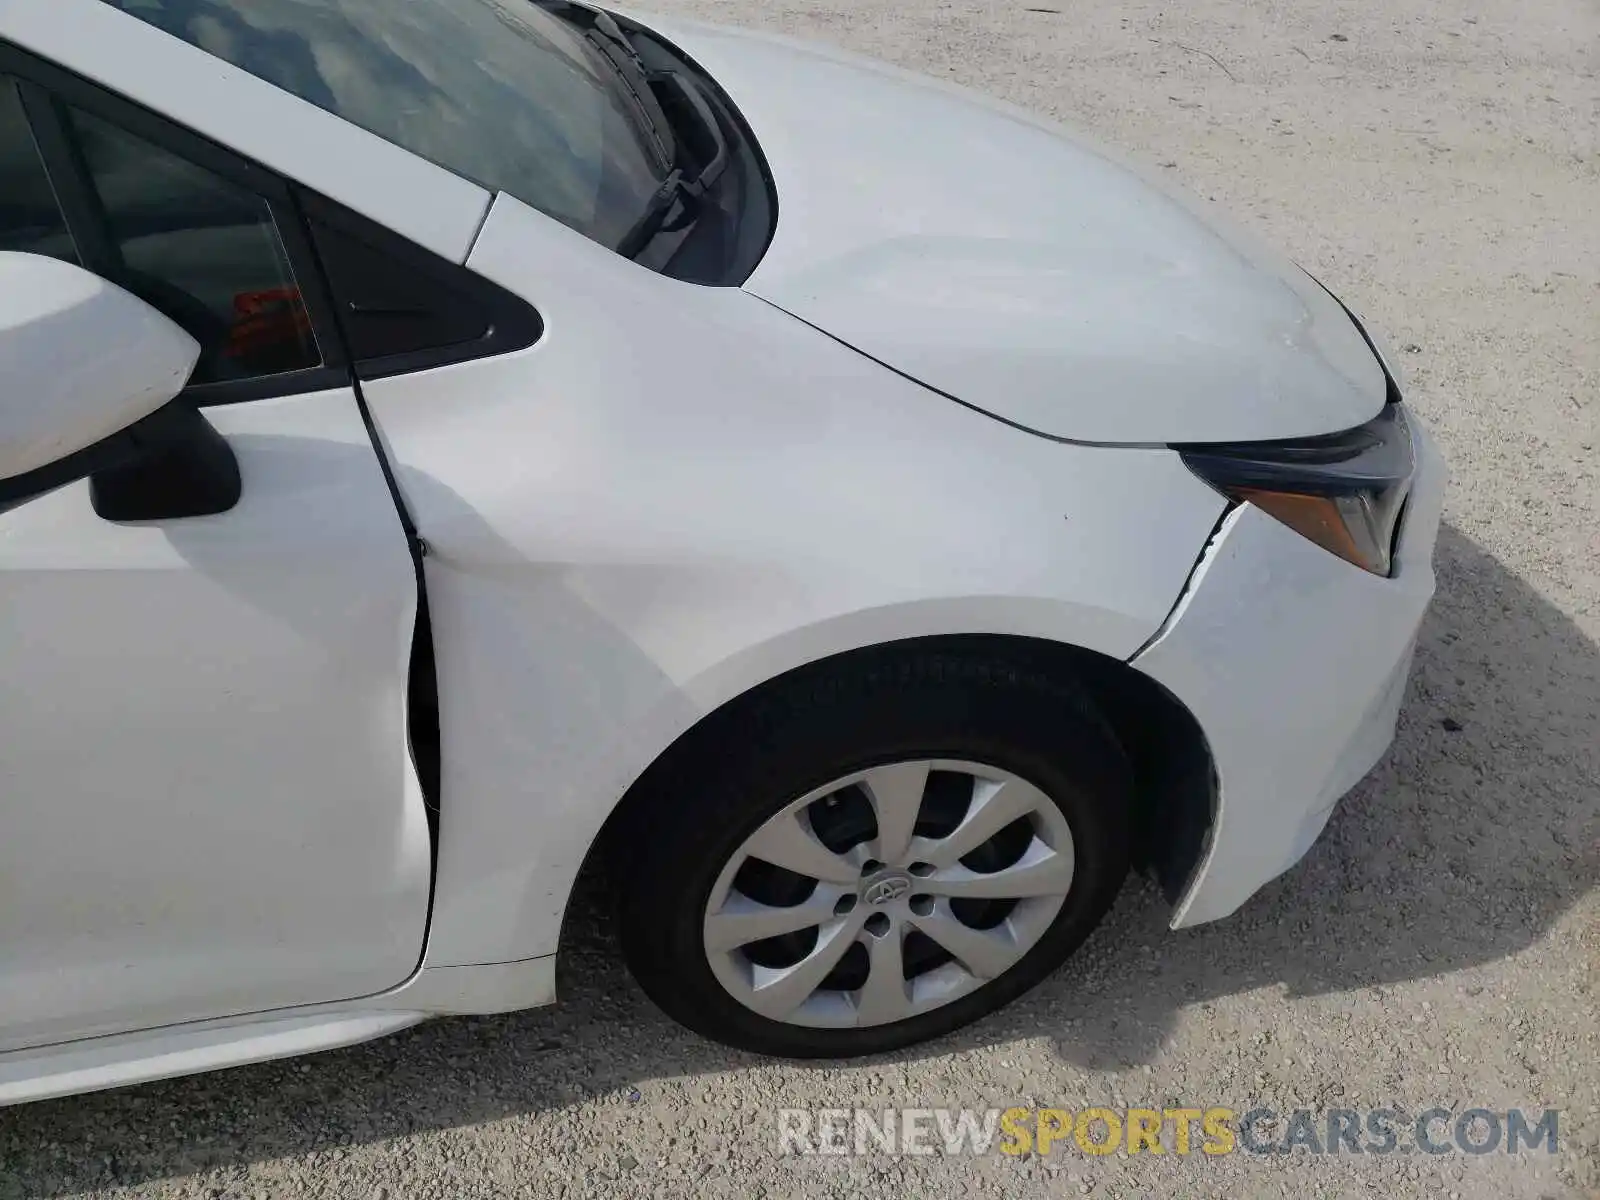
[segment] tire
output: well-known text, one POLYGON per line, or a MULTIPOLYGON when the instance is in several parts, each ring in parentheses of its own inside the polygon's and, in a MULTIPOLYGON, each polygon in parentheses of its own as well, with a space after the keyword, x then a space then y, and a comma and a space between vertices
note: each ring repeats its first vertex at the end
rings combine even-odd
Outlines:
MULTIPOLYGON (((748 1051, 794 1058, 844 1058, 890 1051, 956 1030, 1010 1002, 1059 966, 1103 919, 1129 868, 1132 786, 1129 762, 1110 728, 1082 688, 1004 660, 890 649, 795 672, 755 700, 716 717, 708 735, 645 786, 620 839, 628 846, 621 883, 619 931, 627 964, 647 995, 676 1021, 715 1041, 748 1051), (901 995, 923 996, 921 1008, 885 1023, 828 1025, 867 1018, 866 991, 817 990, 795 1014, 775 1019, 735 995, 757 971, 741 965, 811 939, 819 946, 831 924, 727 951, 707 950, 714 919, 744 897, 728 891, 730 871, 737 891, 798 878, 749 853, 747 841, 788 822, 793 805, 835 781, 863 773, 862 790, 842 789, 801 809, 804 827, 843 846, 865 800, 874 832, 868 840, 842 853, 855 856, 895 839, 877 817, 884 764, 934 763, 916 803, 916 846, 945 846, 922 835, 958 823, 947 844, 959 850, 962 814, 935 819, 935 799, 969 793, 942 806, 970 816, 983 794, 1044 797, 1032 813, 947 868, 918 863, 934 880, 910 879, 911 891, 972 873, 964 863, 1010 852, 997 847, 1067 829, 1065 899, 944 901, 938 942, 922 935, 930 920, 907 915, 892 935, 901 976, 912 971, 913 949, 942 973, 901 982, 901 995), (1022 947, 1011 931, 1026 903, 1036 940, 993 978, 945 950, 959 902, 964 924, 977 905, 1001 906, 1011 916, 984 931, 985 943, 1022 947)), ((885 867, 882 887, 813 882, 806 904, 824 902, 823 887, 846 891, 837 906, 862 905, 839 921, 862 921, 863 952, 849 948, 827 979, 849 985, 879 944, 865 933, 909 905, 934 903, 927 895, 883 897, 903 890, 905 872, 885 867)), ((1056 854, 1030 840, 1023 858, 1056 854)), ((872 1012, 899 1013, 900 995, 872 1012)), ((898 978, 887 966, 877 980, 898 978)))

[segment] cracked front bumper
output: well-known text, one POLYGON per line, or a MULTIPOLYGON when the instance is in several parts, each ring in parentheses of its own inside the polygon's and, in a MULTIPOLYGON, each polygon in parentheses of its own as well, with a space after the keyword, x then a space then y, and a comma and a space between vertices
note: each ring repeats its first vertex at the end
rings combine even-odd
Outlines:
POLYGON ((1295 864, 1321 833, 1337 800, 1375 766, 1391 742, 1417 635, 1435 586, 1432 562, 1446 478, 1445 464, 1412 413, 1417 465, 1391 578, 1375 576, 1338 559, 1247 503, 1228 515, 1165 629, 1132 665, 1162 684, 1189 708, 1206 737, 1216 775, 1215 809, 1205 847, 1174 911, 1173 928, 1204 923, 1230 914, 1266 883, 1295 864))

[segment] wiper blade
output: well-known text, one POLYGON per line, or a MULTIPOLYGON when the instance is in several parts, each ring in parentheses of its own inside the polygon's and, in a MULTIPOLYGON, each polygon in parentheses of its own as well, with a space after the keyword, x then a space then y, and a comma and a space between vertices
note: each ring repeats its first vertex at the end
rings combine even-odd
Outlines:
POLYGON ((678 150, 671 125, 650 87, 650 72, 626 35, 609 14, 586 5, 565 0, 532 0, 553 16, 574 27, 614 75, 628 104, 627 113, 656 157, 660 170, 667 173, 677 160, 678 150))
POLYGON ((678 150, 670 123, 650 87, 648 70, 625 35, 608 14, 581 10, 589 20, 578 24, 585 25, 583 36, 612 67, 621 83, 634 102, 634 113, 642 130, 654 145, 664 170, 676 161, 678 150))
POLYGON ((729 162, 728 143, 715 114, 695 81, 678 71, 656 72, 649 77, 672 87, 695 115, 713 150, 705 165, 693 176, 687 175, 681 165, 677 165, 652 195, 644 212, 618 244, 617 252, 625 257, 634 258, 660 233, 678 230, 691 223, 706 192, 723 174, 729 162), (681 209, 676 219, 671 215, 675 205, 681 209))

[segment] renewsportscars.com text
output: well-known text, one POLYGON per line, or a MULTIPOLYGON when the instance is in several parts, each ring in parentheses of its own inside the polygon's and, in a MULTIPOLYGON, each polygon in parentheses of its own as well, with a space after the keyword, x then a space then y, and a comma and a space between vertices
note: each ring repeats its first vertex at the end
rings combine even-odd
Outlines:
POLYGON ((777 1113, 777 1147, 779 1154, 872 1155, 982 1155, 994 1152, 1013 1156, 1057 1153, 1150 1155, 1308 1154, 1353 1155, 1558 1152, 1559 1112, 1435 1107, 1412 1114, 1393 1108, 1276 1111, 1262 1106, 1240 1112, 1227 1106, 1143 1108, 1094 1106, 1081 1109, 1015 1107, 1004 1109, 891 1108, 875 1109, 780 1109, 777 1113))

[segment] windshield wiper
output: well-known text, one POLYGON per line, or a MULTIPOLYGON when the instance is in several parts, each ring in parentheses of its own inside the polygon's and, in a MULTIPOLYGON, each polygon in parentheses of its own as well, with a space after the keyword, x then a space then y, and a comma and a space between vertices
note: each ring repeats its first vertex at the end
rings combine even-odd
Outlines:
POLYGON ((597 11, 569 6, 564 16, 582 29, 584 37, 611 66, 634 103, 634 111, 644 132, 656 149, 663 168, 669 170, 677 162, 678 148, 671 124, 650 86, 650 72, 626 36, 610 15, 597 11))
POLYGON ((652 195, 644 212, 618 244, 617 252, 626 257, 635 258, 658 234, 682 229, 694 220, 705 193, 717 182, 729 163, 728 145, 720 124, 695 80, 675 71, 654 72, 650 78, 670 86, 692 111, 713 149, 705 164, 691 177, 681 165, 676 165, 652 195), (681 210, 675 219, 671 215, 675 205, 681 210))
POLYGON ((634 103, 633 109, 650 139, 660 151, 667 174, 650 197, 643 212, 616 247, 619 255, 635 258, 659 233, 680 230, 695 220, 700 200, 722 175, 729 162, 728 146, 721 125, 697 82, 678 71, 650 69, 612 15, 580 4, 539 0, 552 13, 574 25, 611 66, 634 103), (712 151, 702 167, 691 176, 686 170, 684 143, 655 93, 656 83, 671 88, 692 116, 712 151))

